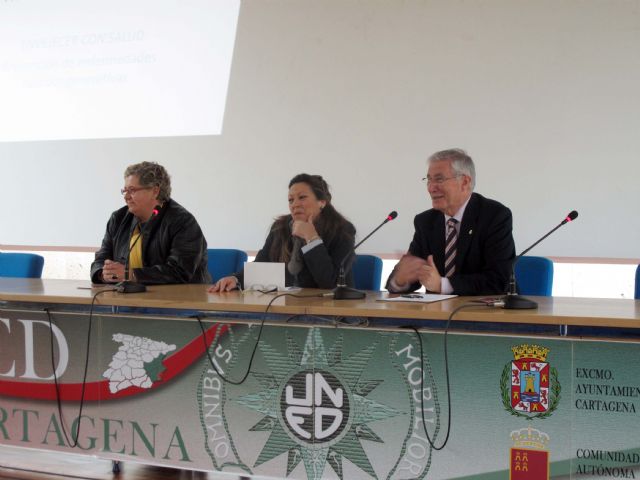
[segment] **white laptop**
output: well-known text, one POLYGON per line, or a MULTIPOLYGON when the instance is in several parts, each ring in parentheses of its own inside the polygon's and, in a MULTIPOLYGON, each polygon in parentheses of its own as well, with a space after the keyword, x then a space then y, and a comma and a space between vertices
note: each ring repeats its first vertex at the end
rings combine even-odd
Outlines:
POLYGON ((244 267, 244 290, 251 290, 270 291, 276 289, 280 291, 285 290, 285 264, 273 262, 245 262, 244 267))

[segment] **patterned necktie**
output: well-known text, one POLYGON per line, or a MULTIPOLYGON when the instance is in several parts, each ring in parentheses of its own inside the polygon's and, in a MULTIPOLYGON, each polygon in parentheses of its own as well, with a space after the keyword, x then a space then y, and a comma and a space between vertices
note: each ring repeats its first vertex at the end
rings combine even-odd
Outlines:
POLYGON ((445 251, 445 265, 444 269, 445 273, 445 277, 450 277, 454 274, 455 270, 456 245, 458 236, 456 228, 457 220, 451 217, 447 222, 447 231, 445 251))

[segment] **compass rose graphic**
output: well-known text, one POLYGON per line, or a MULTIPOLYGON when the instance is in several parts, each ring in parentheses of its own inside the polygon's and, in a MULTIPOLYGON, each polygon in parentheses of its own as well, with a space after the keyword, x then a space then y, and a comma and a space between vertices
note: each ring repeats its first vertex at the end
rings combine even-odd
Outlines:
POLYGON ((374 478, 378 478, 363 445, 367 442, 385 443, 383 439, 368 426, 377 421, 391 418, 404 413, 368 397, 383 381, 365 378, 364 373, 369 369, 372 355, 377 346, 375 342, 354 353, 343 355, 343 336, 339 335, 329 349, 325 344, 320 328, 311 328, 308 333, 303 348, 287 334, 287 356, 264 341, 259 348, 268 368, 268 373, 251 373, 260 383, 260 391, 236 397, 234 402, 259 413, 263 416, 250 430, 256 432, 270 432, 255 462, 254 468, 283 454, 287 455, 287 477, 302 462, 309 480, 321 479, 327 463, 340 479, 344 479, 343 462, 346 459, 374 478))

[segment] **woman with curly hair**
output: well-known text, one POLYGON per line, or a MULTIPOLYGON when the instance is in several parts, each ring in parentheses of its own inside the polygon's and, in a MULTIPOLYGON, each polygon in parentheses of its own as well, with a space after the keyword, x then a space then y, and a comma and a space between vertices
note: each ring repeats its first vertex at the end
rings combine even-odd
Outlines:
POLYGON ((93 283, 116 283, 129 280, 147 284, 210 283, 211 278, 207 268, 207 242, 194 216, 172 199, 170 177, 165 168, 154 162, 144 162, 128 166, 124 174, 125 185, 121 192, 127 205, 111 214, 101 246, 91 267, 91 279, 93 283))

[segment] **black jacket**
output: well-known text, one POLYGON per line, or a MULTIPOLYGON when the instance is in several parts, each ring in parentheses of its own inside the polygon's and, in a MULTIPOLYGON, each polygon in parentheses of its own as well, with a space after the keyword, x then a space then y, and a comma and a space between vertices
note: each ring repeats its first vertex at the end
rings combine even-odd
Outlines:
MULTIPOLYGON (((473 193, 463 215, 457 245, 455 274, 450 277, 453 293, 459 295, 480 295, 501 294, 506 292, 512 262, 515 257, 515 246, 512 234, 512 215, 508 208, 496 201, 486 198, 479 194, 473 193)), ((432 254, 436 266, 442 276, 444 269, 445 231, 444 214, 437 210, 431 209, 417 215, 414 220, 415 232, 408 254, 425 259, 432 254)), ((410 290, 417 290, 421 285, 417 282, 411 285, 410 290)), ((391 287, 387 281, 387 288, 391 287)), ((389 278, 393 277, 395 270, 389 278)))
MULTIPOLYGON (((331 238, 323 238, 323 242, 302 255, 304 266, 295 279, 285 266, 285 285, 306 288, 318 288, 329 289, 335 287, 338 278, 340 263, 345 262, 346 285, 353 286, 353 280, 351 266, 355 258, 354 251, 355 227, 350 222, 344 232, 338 232, 331 238)), ((255 262, 276 262, 279 260, 270 258, 270 253, 274 238, 273 230, 268 236, 263 247, 257 254, 255 258, 255 262)), ((242 271, 234 274, 244 287, 242 271)), ((289 224, 293 220, 289 219, 289 224)))
MULTIPOLYGON (((211 283, 211 278, 207 268, 207 243, 199 226, 193 215, 176 202, 170 199, 164 205, 157 216, 152 218, 143 228, 142 246, 143 268, 133 269, 136 281, 147 284, 211 283)), ((129 256, 129 245, 131 234, 137 222, 126 206, 112 213, 108 222, 102 245, 95 255, 95 260, 91 266, 91 279, 93 283, 102 283, 102 268, 106 258, 125 264, 129 256)))

